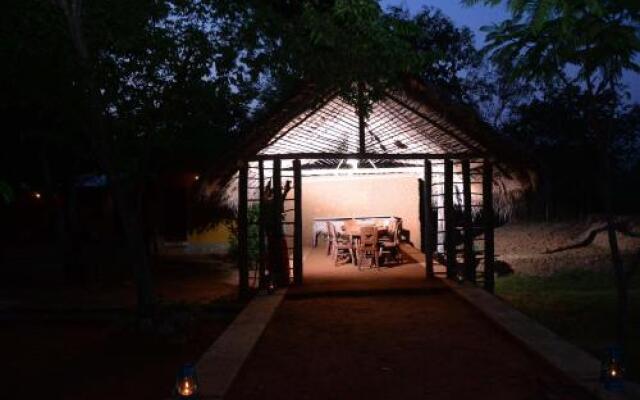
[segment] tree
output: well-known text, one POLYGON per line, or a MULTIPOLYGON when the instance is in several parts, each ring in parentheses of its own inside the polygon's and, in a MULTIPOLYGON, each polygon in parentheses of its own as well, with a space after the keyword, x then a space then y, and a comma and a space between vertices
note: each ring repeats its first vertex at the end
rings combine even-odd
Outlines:
POLYGON ((456 27, 452 20, 438 9, 431 7, 425 7, 415 15, 410 15, 407 10, 397 7, 391 7, 389 11, 391 16, 398 19, 413 22, 417 28, 417 33, 413 39, 413 46, 414 50, 424 55, 427 60, 418 73, 418 77, 425 82, 439 88, 448 99, 472 105, 478 104, 474 96, 482 89, 483 81, 478 75, 483 61, 482 56, 474 45, 474 37, 472 31, 466 27, 456 27))
POLYGON ((12 128, 2 139, 3 162, 9 183, 28 181, 42 183, 44 174, 51 177, 51 191, 62 191, 68 179, 73 184, 79 174, 106 174, 129 253, 135 279, 140 311, 147 314, 154 304, 144 224, 143 196, 145 189, 153 185, 164 171, 187 168, 198 170, 225 152, 225 147, 236 140, 239 125, 246 117, 252 86, 242 87, 233 85, 240 70, 233 65, 239 50, 235 44, 216 42, 215 28, 209 10, 203 2, 148 1, 131 4, 108 0, 89 2, 78 0, 25 0, 8 8, 1 18, 0 35, 3 79, 0 97, 0 112, 12 128), (47 163, 23 162, 34 153, 47 163), (42 163, 49 166, 49 174, 40 173, 42 163))
MULTIPOLYGON (((621 0, 582 0, 578 1, 560 0, 505 0, 513 18, 487 29, 489 43, 485 49, 495 63, 513 80, 534 80, 547 87, 563 84, 567 86, 576 84, 583 90, 586 101, 582 108, 588 135, 593 137, 598 151, 601 173, 599 185, 606 217, 608 238, 613 268, 615 273, 618 298, 617 340, 624 347, 628 326, 628 301, 627 278, 630 271, 625 268, 618 247, 611 183, 613 175, 611 159, 611 152, 617 137, 613 122, 620 106, 623 90, 620 80, 624 70, 640 71, 636 56, 640 50, 640 5, 636 2, 621 0)), ((468 4, 482 3, 492 5, 499 4, 501 0, 463 0, 468 4)))
POLYGON ((237 40, 244 50, 238 62, 247 67, 247 78, 261 82, 264 89, 258 99, 264 110, 289 94, 292 88, 302 81, 315 84, 321 93, 323 89, 332 88, 337 89, 344 99, 366 112, 372 101, 379 97, 385 90, 399 82, 406 74, 419 71, 424 64, 425 54, 415 52, 412 46, 418 31, 414 23, 384 13, 376 0, 338 0, 330 2, 305 1, 295 2, 243 0, 223 4, 216 8, 216 19, 222 22, 228 40, 237 40))

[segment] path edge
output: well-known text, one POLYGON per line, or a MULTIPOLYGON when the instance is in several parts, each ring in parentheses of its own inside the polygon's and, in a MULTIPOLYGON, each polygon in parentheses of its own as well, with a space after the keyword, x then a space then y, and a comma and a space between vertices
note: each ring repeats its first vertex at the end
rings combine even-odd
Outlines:
POLYGON ((226 329, 202 355, 196 365, 199 389, 199 399, 204 400, 223 399, 226 393, 231 386, 237 375, 265 330, 276 310, 283 300, 288 289, 285 287, 272 294, 257 294, 245 307, 226 329))
POLYGON ((575 345, 568 342, 550 330, 524 314, 500 298, 487 292, 483 289, 468 283, 457 283, 445 278, 435 278, 440 280, 460 298, 479 311, 489 320, 531 352, 540 357, 549 364, 592 394, 603 400, 640 399, 640 385, 625 381, 625 393, 613 393, 605 390, 600 383, 599 376, 601 364, 598 359, 575 345))

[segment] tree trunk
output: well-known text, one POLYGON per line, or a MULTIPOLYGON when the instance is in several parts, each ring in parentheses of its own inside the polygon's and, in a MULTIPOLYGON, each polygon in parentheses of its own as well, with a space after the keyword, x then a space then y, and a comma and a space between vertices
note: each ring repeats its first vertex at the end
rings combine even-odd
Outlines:
POLYGON ((611 193, 612 193, 611 183, 612 174, 608 148, 608 143, 600 146, 602 153, 602 180, 601 185, 602 197, 605 209, 605 214, 607 225, 608 243, 609 243, 611 259, 614 270, 617 293, 617 319, 616 334, 618 345, 624 349, 626 344, 626 338, 628 315, 628 286, 622 258, 620 254, 616 230, 616 225, 611 193))
POLYGON ((84 131, 95 154, 98 164, 106 174, 113 194, 114 204, 118 213, 127 245, 136 284, 138 312, 142 315, 147 315, 151 310, 154 300, 152 289, 148 255, 139 213, 136 212, 134 190, 127 190, 127 185, 121 181, 121 175, 115 166, 110 137, 104 115, 101 97, 93 76, 89 53, 83 34, 82 23, 82 0, 55 0, 55 4, 62 10, 66 18, 71 39, 77 56, 80 69, 80 84, 87 98, 89 107, 87 125, 84 131))

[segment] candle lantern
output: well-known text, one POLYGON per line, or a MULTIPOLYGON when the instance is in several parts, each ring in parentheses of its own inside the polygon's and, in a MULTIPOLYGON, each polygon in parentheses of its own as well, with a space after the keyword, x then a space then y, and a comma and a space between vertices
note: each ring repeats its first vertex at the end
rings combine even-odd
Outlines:
POLYGON ((174 399, 198 399, 198 384, 195 366, 191 364, 185 364, 180 370, 177 375, 174 391, 174 399))
POLYGON ((602 364, 601 373, 601 380, 605 388, 606 389, 612 391, 623 391, 624 374, 624 370, 622 362, 622 351, 617 347, 611 347, 607 350, 607 354, 602 364))

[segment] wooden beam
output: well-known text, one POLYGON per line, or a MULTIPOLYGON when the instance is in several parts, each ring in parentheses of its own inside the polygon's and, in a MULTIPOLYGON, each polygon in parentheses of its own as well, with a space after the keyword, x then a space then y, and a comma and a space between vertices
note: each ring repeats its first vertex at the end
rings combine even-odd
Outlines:
POLYGON ((457 265, 456 254, 456 248, 454 240, 454 218, 453 195, 453 163, 451 159, 446 159, 444 165, 444 200, 445 222, 445 241, 446 263, 447 277, 454 278, 456 274, 457 265))
POLYGON ((298 152, 300 153, 280 154, 259 154, 254 157, 255 160, 312 159, 355 159, 406 160, 422 160, 426 159, 433 160, 445 159, 449 158, 462 160, 467 159, 482 158, 486 155, 477 153, 403 153, 399 154, 383 153, 352 153, 330 152, 298 152))
POLYGON ((246 162, 242 162, 239 170, 238 193, 238 217, 237 221, 238 233, 238 260, 239 282, 239 293, 241 298, 247 298, 249 290, 249 275, 248 238, 248 170, 246 162))
POLYGON ((266 259, 266 252, 265 239, 266 235, 265 228, 265 218, 269 218, 265 214, 267 209, 265 206, 265 193, 264 161, 260 160, 258 163, 259 175, 259 217, 258 222, 259 230, 258 228, 259 252, 259 284, 262 285, 265 281, 266 259))
POLYGON ((302 186, 301 163, 299 159, 293 160, 294 178, 294 248, 293 257, 294 279, 294 283, 300 286, 303 282, 303 263, 302 230, 302 186))
POLYGON ((272 221, 274 228, 274 243, 270 246, 270 250, 277 253, 271 255, 271 259, 274 263, 273 268, 273 277, 279 286, 285 286, 289 284, 288 266, 283 265, 284 260, 281 254, 283 250, 282 245, 283 236, 282 227, 283 204, 281 174, 281 160, 276 158, 273 162, 272 180, 273 184, 273 192, 272 221))
POLYGON ((472 203, 471 188, 471 177, 470 160, 463 160, 462 162, 463 187, 464 207, 464 252, 465 274, 465 279, 475 283, 476 279, 475 266, 475 258, 473 246, 474 243, 473 238, 472 203))
POLYGON ((483 216, 484 238, 484 286, 486 290, 493 293, 494 289, 494 265, 495 261, 494 236, 494 220, 493 197, 493 166, 490 160, 485 159, 484 163, 483 180, 483 216))
POLYGON ((426 245, 422 250, 425 255, 426 267, 426 278, 434 277, 433 260, 433 254, 435 249, 432 238, 435 237, 437 241, 437 232, 434 236, 431 231, 435 228, 437 231, 437 223, 433 224, 432 189, 432 168, 431 161, 425 158, 424 163, 424 173, 423 196, 423 222, 424 226, 423 233, 424 236, 422 242, 426 245))
POLYGON ((358 82, 358 104, 357 108, 358 118, 359 140, 359 154, 366 154, 365 130, 366 124, 364 112, 363 108, 364 104, 364 92, 365 86, 363 82, 358 82))
POLYGON ((361 111, 358 113, 359 123, 359 153, 361 154, 365 154, 366 152, 365 131, 366 124, 364 116, 361 111))

